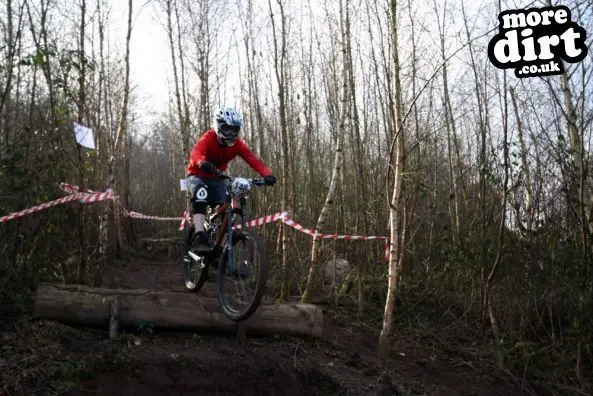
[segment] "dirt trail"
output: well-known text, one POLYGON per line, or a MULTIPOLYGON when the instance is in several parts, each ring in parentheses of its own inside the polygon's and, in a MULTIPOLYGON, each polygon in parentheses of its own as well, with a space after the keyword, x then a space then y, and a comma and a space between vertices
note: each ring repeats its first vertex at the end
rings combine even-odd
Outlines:
MULTIPOLYGON (((76 329, 48 321, 37 322, 27 331, 20 330, 6 333, 10 352, 15 353, 30 347, 32 333, 38 337, 37 358, 54 360, 66 363, 77 367, 69 369, 60 368, 49 373, 37 368, 37 378, 43 374, 51 379, 40 383, 28 394, 56 394, 55 389, 63 388, 70 395, 352 395, 413 395, 450 396, 527 395, 509 383, 465 366, 455 366, 452 361, 442 356, 436 357, 420 344, 402 337, 393 340, 394 352, 387 368, 382 369, 375 358, 379 330, 360 323, 347 323, 326 313, 327 337, 323 341, 281 337, 251 338, 243 345, 234 337, 207 334, 148 332, 123 335, 121 342, 114 343, 107 340, 106 329, 76 329)), ((150 259, 136 257, 112 262, 105 272, 106 287, 117 277, 121 288, 149 288, 155 290, 183 290, 180 262, 164 257, 150 259)))
MULTIPOLYGON (((106 373, 97 378, 96 385, 111 394, 160 394, 175 395, 188 394, 219 395, 223 394, 264 395, 405 395, 505 395, 522 394, 499 380, 485 376, 476 376, 475 371, 467 367, 454 367, 450 361, 433 359, 433 355, 414 342, 402 339, 393 341, 397 351, 386 369, 381 368, 376 358, 376 348, 379 331, 361 323, 344 323, 328 313, 325 318, 329 329, 325 340, 309 340, 276 337, 251 339, 243 346, 233 337, 199 334, 158 334, 150 341, 134 348, 128 357, 135 362, 132 370, 106 373)), ((106 277, 119 277, 121 287, 138 287, 162 290, 183 290, 179 262, 174 259, 138 259, 111 266, 106 277)))

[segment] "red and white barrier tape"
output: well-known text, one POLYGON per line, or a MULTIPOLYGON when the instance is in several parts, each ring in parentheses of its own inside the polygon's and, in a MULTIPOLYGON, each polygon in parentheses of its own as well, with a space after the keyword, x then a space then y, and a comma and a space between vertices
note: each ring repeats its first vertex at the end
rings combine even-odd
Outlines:
POLYGON ((145 215, 141 213, 133 211, 129 211, 124 208, 123 210, 125 215, 133 218, 142 219, 156 220, 163 221, 173 221, 184 220, 184 218, 182 217, 163 217, 157 216, 145 215))
POLYGON ((104 192, 98 192, 91 190, 86 190, 86 192, 80 193, 80 189, 79 186, 61 182, 60 185, 60 189, 67 193, 72 194, 72 195, 77 194, 81 197, 80 202, 85 203, 91 203, 108 199, 114 199, 118 197, 113 194, 111 188, 104 192))
POLYGON ((110 189, 105 192, 96 192, 91 190, 81 193, 78 186, 65 183, 60 183, 60 188, 65 192, 69 193, 71 195, 48 202, 17 212, 11 213, 0 218, 0 223, 15 219, 21 217, 55 206, 69 202, 78 201, 84 204, 90 204, 117 198, 110 189))
POLYGON ((186 211, 184 211, 183 215, 182 220, 179 227, 179 231, 183 231, 185 227, 186 224, 191 224, 191 219, 188 212, 186 211))
POLYGON ((77 193, 52 201, 44 203, 40 205, 6 215, 0 218, 0 223, 15 219, 21 217, 58 205, 77 200, 85 204, 108 200, 116 197, 110 192, 105 192, 103 193, 96 193, 92 194, 82 193, 77 193))
MULTIPOLYGON (((78 186, 65 183, 60 183, 60 188, 71 195, 27 209, 0 217, 0 223, 4 222, 58 205, 77 200, 86 204, 118 198, 109 190, 101 193, 90 190, 83 193, 79 192, 80 188, 78 186)), ((345 235, 331 234, 322 234, 302 226, 291 218, 286 211, 261 217, 247 222, 246 227, 250 228, 255 226, 267 224, 272 222, 281 221, 288 226, 315 238, 328 239, 361 240, 385 240, 385 259, 389 261, 390 255, 390 241, 388 237, 380 236, 345 235)), ((182 231, 186 225, 192 223, 188 213, 184 212, 183 217, 163 217, 146 215, 123 208, 124 214, 132 218, 165 221, 175 221, 182 220, 178 230, 182 231)), ((233 227, 233 229, 239 229, 243 227, 239 224, 233 227)))
POLYGON ((379 240, 388 239, 388 237, 382 236, 372 236, 350 235, 326 234, 321 234, 314 231, 306 228, 301 225, 295 221, 289 216, 287 212, 284 212, 283 222, 287 225, 292 227, 302 232, 310 235, 315 238, 328 239, 334 239, 357 240, 379 240))
POLYGON ((350 235, 326 234, 320 234, 313 230, 304 227, 292 219, 290 217, 287 212, 284 211, 282 219, 283 223, 302 232, 312 236, 315 238, 328 239, 358 240, 385 240, 385 245, 384 256, 386 260, 390 260, 390 241, 389 237, 381 236, 372 236, 350 235))
MULTIPOLYGON (((342 235, 334 234, 322 234, 302 226, 302 225, 293 220, 288 214, 288 212, 280 212, 272 215, 268 215, 254 220, 249 221, 245 224, 248 228, 277 221, 281 221, 285 224, 299 231, 314 237, 314 238, 329 239, 358 240, 385 240, 385 259, 389 261, 390 255, 390 242, 389 237, 381 236, 342 235)), ((234 225, 233 229, 239 229, 243 226, 239 225, 234 225)))
MULTIPOLYGON (((124 215, 132 218, 141 219, 155 220, 164 221, 177 221, 183 219, 180 217, 165 217, 145 215, 141 213, 133 211, 128 211, 126 208, 122 208, 124 215)), ((79 186, 66 183, 60 183, 60 188, 64 191, 68 193, 73 194, 77 193, 81 190, 79 186)), ((86 194, 97 194, 92 190, 87 190, 86 194)))
MULTIPOLYGON (((246 223, 246 227, 249 228, 256 226, 278 221, 278 220, 282 220, 287 214, 287 212, 281 212, 271 215, 264 216, 257 219, 251 220, 247 222, 246 223)), ((242 224, 238 224, 234 226, 233 225, 233 229, 238 229, 242 228, 242 224)))

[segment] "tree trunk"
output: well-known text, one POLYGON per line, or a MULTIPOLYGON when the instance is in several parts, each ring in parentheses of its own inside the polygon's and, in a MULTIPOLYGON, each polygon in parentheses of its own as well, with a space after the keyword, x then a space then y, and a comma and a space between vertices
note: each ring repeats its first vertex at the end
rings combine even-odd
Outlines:
MULTIPOLYGON (((79 94, 77 106, 78 108, 77 122, 82 125, 85 121, 86 100, 85 73, 86 71, 85 52, 86 6, 86 1, 82 0, 80 7, 81 15, 81 19, 79 35, 79 63, 80 67, 79 78, 79 94)), ((86 213, 87 209, 86 205, 79 205, 77 211, 77 223, 80 253, 78 271, 78 283, 86 283, 88 266, 86 258, 86 239, 84 230, 86 221, 86 213)), ((85 163, 83 149, 80 145, 77 145, 78 163, 78 184, 82 192, 86 190, 85 175, 85 163)))
POLYGON ((183 118, 180 120, 181 132, 185 143, 184 144, 188 151, 183 151, 183 162, 182 162, 184 170, 189 156, 188 154, 191 146, 190 121, 190 113, 188 101, 188 94, 186 84, 186 75, 185 58, 181 38, 181 29, 179 15, 179 8, 176 3, 175 9, 175 13, 178 26, 177 33, 177 40, 179 59, 179 63, 181 87, 181 98, 183 110, 181 113, 183 118))
MULTIPOLYGON (((508 103, 506 91, 507 87, 506 76, 506 70, 503 70, 503 84, 502 91, 503 99, 501 105, 503 111, 502 115, 503 137, 503 157, 504 177, 502 189, 502 200, 501 217, 499 225, 497 241, 498 243, 496 256, 485 284, 485 290, 486 304, 493 334, 497 345, 500 341, 500 327, 496 318, 493 301, 492 284, 501 262, 504 254, 505 244, 505 235, 506 227, 505 223, 506 219, 509 175, 509 156, 508 133, 508 103)), ((502 368, 503 362, 503 356, 499 354, 499 364, 502 368)))
MULTIPOLYGON (((132 0, 128 0, 128 9, 127 30, 126 43, 124 85, 123 98, 118 122, 116 135, 107 164, 107 179, 106 188, 114 190, 115 185, 115 162, 118 157, 122 140, 126 140, 127 121, 130 86, 130 46, 132 27, 132 0)), ((109 235, 108 230, 108 210, 109 206, 106 202, 105 208, 102 214, 100 228, 100 254, 99 263, 95 279, 95 283, 99 282, 101 278, 102 270, 106 261, 108 252, 107 248, 109 235)), ((113 206, 117 211, 117 204, 113 206)))
MULTIPOLYGON (((479 193, 480 217, 480 255, 481 277, 482 286, 487 283, 486 267, 488 246, 487 237, 487 230, 489 222, 486 205, 487 200, 486 195, 487 177, 488 169, 486 148, 487 146, 487 124, 489 119, 487 97, 486 93, 480 90, 480 78, 478 74, 478 67, 475 58, 469 31, 468 23, 465 12, 464 3, 462 0, 462 12, 464 19, 465 27, 474 79, 479 121, 479 140, 480 150, 478 164, 479 162, 479 193)), ((487 319, 487 297, 483 286, 481 299, 482 309, 482 320, 485 325, 487 319)))
MULTIPOLYGON (((358 113, 356 83, 352 51, 351 27, 349 1, 346 1, 345 12, 345 32, 344 39, 346 47, 347 71, 349 86, 350 100, 352 119, 350 131, 354 141, 355 150, 353 158, 355 170, 355 188, 354 224, 353 233, 358 234, 368 232, 368 217, 363 214, 367 211, 367 201, 370 196, 368 182, 368 166, 365 157, 365 151, 361 134, 360 118, 358 113)), ((363 276, 366 271, 367 262, 367 258, 363 256, 361 257, 358 266, 357 286, 358 290, 358 313, 361 318, 363 316, 365 303, 364 299, 363 276)), ((342 178, 344 171, 342 168, 342 178)))
POLYGON ((390 29, 390 37, 393 48, 391 63, 394 85, 392 92, 394 107, 393 113, 394 117, 393 124, 396 128, 394 142, 396 151, 395 166, 395 177, 390 205, 390 237, 391 243, 388 276, 388 287, 383 320, 383 325, 379 341, 379 358, 385 362, 389 353, 389 337, 392 331, 393 323, 393 313, 396 295, 398 290, 399 280, 403 257, 401 244, 403 231, 403 223, 401 218, 403 214, 402 201, 404 153, 404 132, 402 118, 401 87, 399 73, 398 39, 397 24, 397 0, 390 0, 389 5, 390 29))
MULTIPOLYGON (((590 256, 589 240, 593 231, 593 222, 591 218, 593 214, 593 193, 588 178, 588 154, 585 150, 584 139, 585 131, 578 128, 578 116, 573 100, 573 95, 570 87, 568 71, 563 60, 560 60, 565 71, 559 77, 565 106, 564 113, 566 120, 570 147, 572 156, 571 160, 572 176, 578 197, 570 197, 577 202, 580 220, 580 227, 579 232, 582 244, 580 253, 583 264, 580 270, 581 285, 573 285, 583 290, 581 293, 591 293, 593 289, 591 281, 591 273, 593 269, 590 256)), ((582 357, 581 344, 587 341, 579 335, 576 357, 575 372, 577 380, 582 387, 586 388, 584 368, 582 364, 582 357)), ((580 299, 578 312, 574 315, 582 318, 590 314, 591 304, 590 299, 580 299)), ((551 7, 551 0, 546 0, 547 5, 551 7)))
POLYGON ((529 233, 533 230, 533 222, 534 218, 533 209, 533 204, 532 181, 529 165, 527 159, 527 155, 524 138, 524 134, 515 95, 514 89, 511 86, 509 89, 515 116, 519 141, 520 145, 521 171, 523 176, 524 200, 524 214, 523 219, 519 219, 518 223, 523 229, 529 233))
MULTIPOLYGON (((220 333, 236 333, 239 324, 227 318, 221 310, 217 299, 204 297, 197 293, 152 291, 139 289, 117 289, 93 288, 76 285, 64 285, 45 283, 38 288, 33 313, 35 317, 51 319, 66 323, 91 326, 108 326, 110 321, 110 305, 116 298, 119 310, 119 327, 136 327, 140 321, 151 321, 156 328, 183 329, 190 329, 220 333)), ((247 332, 256 335, 277 335, 323 337, 323 314, 321 308, 311 304, 283 304, 281 305, 261 305, 251 317, 241 323, 247 332)))
MULTIPOLYGON (((130 177, 131 163, 133 144, 133 140, 132 136, 128 136, 126 139, 124 163, 123 181, 122 204, 124 208, 128 209, 132 207, 130 200, 131 196, 131 184, 133 181, 130 177)), ((124 219, 128 245, 135 246, 137 242, 134 230, 134 221, 128 217, 124 219)))
POLYGON ((187 156, 190 150, 189 143, 189 133, 187 130, 187 124, 183 104, 182 106, 180 87, 177 66, 177 58, 175 52, 175 46, 173 32, 172 14, 173 12, 173 0, 166 0, 165 6, 167 17, 167 28, 168 42, 170 47, 173 72, 174 88, 175 92, 174 92, 176 104, 178 120, 180 128, 179 132, 181 139, 183 153, 187 156))
MULTIPOLYGON (((326 222, 332 208, 334 207, 336 191, 342 169, 343 145, 344 131, 346 127, 346 120, 348 101, 348 90, 349 86, 348 73, 347 45, 345 40, 346 34, 344 23, 342 0, 340 0, 340 19, 342 38, 343 70, 342 77, 342 105, 340 118, 341 123, 336 131, 336 142, 332 174, 330 184, 323 207, 316 224, 315 231, 320 234, 324 230, 326 222)), ((313 296, 317 281, 319 268, 319 252, 322 240, 321 238, 314 237, 311 253, 311 260, 309 266, 307 281, 301 300, 302 303, 307 303, 313 296)), ((348 6, 346 0, 346 7, 348 6)))
MULTIPOLYGON (((274 48, 274 62, 276 77, 278 85, 279 108, 281 129, 282 161, 281 167, 282 171, 281 190, 281 205, 282 209, 290 212, 289 199, 289 156, 288 133, 287 104, 289 95, 288 88, 288 82, 286 76, 286 46, 287 42, 286 23, 286 18, 283 5, 281 0, 276 0, 279 7, 281 19, 281 42, 279 47, 276 35, 276 28, 271 1, 269 1, 269 7, 272 24, 274 48)), ((281 261, 282 273, 280 301, 287 301, 289 293, 289 281, 287 253, 288 247, 287 233, 282 229, 281 236, 282 236, 281 243, 282 257, 281 261)))
POLYGON ((448 78, 445 49, 445 24, 447 11, 446 4, 443 13, 443 20, 440 21, 438 9, 435 2, 435 8, 439 30, 441 55, 443 62, 443 71, 442 76, 443 80, 445 121, 447 133, 447 141, 448 159, 450 182, 451 182, 449 200, 449 209, 453 232, 452 233, 452 239, 455 244, 461 243, 460 227, 459 188, 458 183, 461 178, 461 171, 460 167, 454 165, 454 157, 458 165, 460 164, 459 153, 455 123, 449 91, 448 78))

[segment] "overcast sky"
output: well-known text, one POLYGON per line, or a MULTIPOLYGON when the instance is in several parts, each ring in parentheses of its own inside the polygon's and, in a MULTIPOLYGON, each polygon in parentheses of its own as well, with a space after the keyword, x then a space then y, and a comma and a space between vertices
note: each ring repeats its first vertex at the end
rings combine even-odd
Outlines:
MULTIPOLYGON (((134 23, 131 42, 131 62, 132 82, 138 86, 137 92, 143 100, 143 107, 146 112, 150 110, 165 111, 167 104, 167 97, 169 93, 168 78, 172 75, 170 55, 165 31, 159 19, 164 16, 157 16, 155 7, 144 0, 134 0, 134 23)), ((123 44, 125 38, 125 26, 127 15, 127 1, 119 0, 112 0, 113 13, 111 19, 112 43, 120 39, 123 44)), ((318 15, 322 15, 323 10, 317 8, 318 15)), ((227 100, 232 100, 232 93, 227 100)), ((438 3, 444 3, 444 0, 439 0, 438 3)), ((468 9, 475 8, 468 5, 468 9)), ((317 1, 313 0, 313 5, 317 1)))
MULTIPOLYGON (((164 20, 164 15, 158 15, 155 6, 148 0, 134 0, 134 24, 131 45, 131 61, 132 83, 137 85, 137 94, 140 98, 138 111, 144 115, 144 122, 150 118, 150 111, 166 111, 169 92, 169 79, 172 75, 171 60, 165 30, 160 20, 164 20)), ((422 3, 412 3, 422 25, 416 24, 417 36, 426 41, 427 48, 435 48, 435 58, 439 57, 438 32, 434 15, 434 0, 425 0, 426 6, 422 3)), ((119 42, 123 48, 125 41, 125 27, 127 15, 127 0, 110 0, 113 10, 110 27, 112 34, 111 43, 119 42)), ((492 20, 490 27, 494 26, 498 14, 496 1, 476 1, 464 0, 465 6, 471 22, 475 21, 477 15, 481 15, 482 20, 492 20)), ((450 17, 455 19, 448 25, 448 52, 453 52, 465 38, 465 32, 460 30, 463 26, 461 12, 452 12, 450 17)), ((403 47, 407 44, 405 37, 410 33, 406 26, 409 22, 406 8, 407 1, 400 5, 400 17, 402 26, 400 39, 403 47)), ((238 84, 236 81, 228 84, 224 101, 231 102, 239 100, 238 84)), ((536 2, 521 0, 513 1, 503 1, 503 9, 522 8, 529 4, 542 5, 536 2)), ((256 13, 256 17, 261 21, 269 18, 267 0, 254 0, 255 7, 262 7, 262 12, 256 13)), ((467 66, 459 63, 459 59, 453 58, 449 65, 451 83, 455 84, 455 70, 458 65, 465 70, 467 66)), ((321 4, 325 3, 320 0, 310 0, 315 16, 323 19, 324 13, 321 4)), ((302 5, 308 8, 309 0, 294 0, 285 6, 298 10, 302 5)), ((460 0, 436 0, 441 9, 446 2, 449 7, 460 8, 460 0)), ((239 37, 242 33, 235 20, 226 26, 239 37)), ((244 49, 242 45, 233 51, 231 56, 243 57, 244 49)), ((228 79, 240 78, 232 72, 238 73, 240 69, 231 67, 228 79)), ((486 45, 490 37, 485 37, 476 43, 480 46, 486 45)), ((236 5, 236 0, 228 0, 227 6, 232 10, 236 5)), ((219 41, 223 46, 225 41, 229 42, 229 35, 219 37, 219 41)), ((337 8, 337 2, 330 2, 323 5, 331 8, 337 8)), ((324 29, 323 23, 316 22, 316 29, 324 29)), ((353 20, 367 19, 362 16, 352 15, 353 20)), ((478 26, 475 30, 477 35, 485 30, 478 26)), ((306 25, 308 21, 305 16, 299 25, 306 25)), ((262 35, 264 41, 269 39, 267 35, 262 35)), ((408 53, 408 49, 402 48, 404 54, 408 53)), ((430 74, 432 70, 426 70, 426 74, 430 74)), ((269 64, 274 61, 270 57, 269 64)), ((364 49, 364 43, 359 43, 364 49)), ((366 26, 361 28, 363 32, 366 26)))

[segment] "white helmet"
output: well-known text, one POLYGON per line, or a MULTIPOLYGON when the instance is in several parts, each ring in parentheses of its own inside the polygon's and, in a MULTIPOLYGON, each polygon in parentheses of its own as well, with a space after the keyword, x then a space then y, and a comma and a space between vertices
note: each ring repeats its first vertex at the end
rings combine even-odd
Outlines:
POLYGON ((251 186, 250 181, 244 178, 235 178, 232 183, 231 186, 231 190, 234 196, 241 196, 247 193, 251 188, 251 186))
POLYGON ((228 106, 222 106, 214 113, 214 129, 221 143, 225 146, 232 146, 238 137, 242 126, 243 120, 241 115, 234 107, 228 106))

